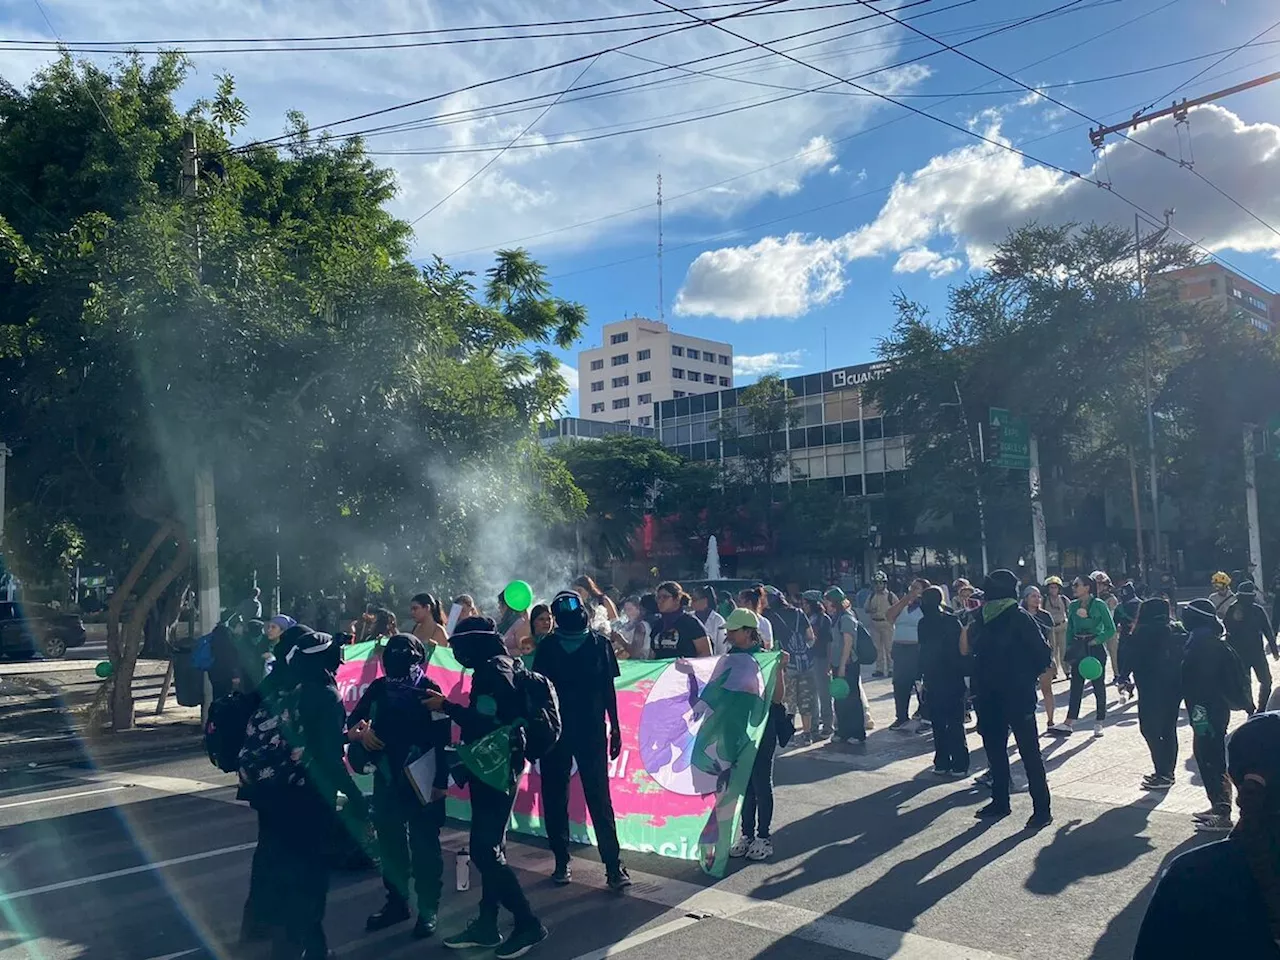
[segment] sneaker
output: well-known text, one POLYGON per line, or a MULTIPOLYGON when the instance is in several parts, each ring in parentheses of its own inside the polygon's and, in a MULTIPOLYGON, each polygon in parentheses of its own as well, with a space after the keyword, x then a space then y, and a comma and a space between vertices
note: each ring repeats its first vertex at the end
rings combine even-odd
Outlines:
POLYGON ((1216 814, 1207 818, 1197 821, 1195 825, 1195 831, 1205 833, 1222 833, 1229 832, 1234 825, 1230 814, 1216 814))
POLYGON ((445 947, 451 949, 470 949, 475 948, 492 949, 503 945, 503 940, 498 931, 496 920, 477 918, 472 920, 462 932, 451 937, 447 937, 442 941, 445 947))
POLYGON ((572 876, 572 871, 569 862, 567 861, 561 863, 557 863, 550 878, 555 885, 567 885, 571 882, 572 876))
POLYGON ((1142 789, 1150 791, 1164 791, 1170 789, 1173 785, 1173 780, 1153 775, 1149 775, 1143 778, 1140 785, 1142 789))
POLYGON ((899 731, 903 730, 911 721, 904 719, 896 719, 889 727, 890 730, 899 731))
POLYGON ((773 846, 769 838, 759 837, 752 841, 746 853, 746 859, 753 861, 763 861, 770 858, 773 854, 773 846))
POLYGON ((818 730, 813 736, 813 740, 814 742, 826 740, 832 736, 832 732, 829 728, 823 727, 818 730))
POLYGON ((927 720, 920 720, 917 725, 916 730, 916 734, 925 734, 932 731, 932 723, 927 720))
POLYGON ((1098 738, 1103 736, 1103 726, 1101 721, 1095 721, 1093 727, 1093 737, 1098 738))
POLYGON ((616 891, 621 891, 631 886, 633 882, 627 870, 624 866, 619 865, 615 870, 607 872, 606 883, 609 889, 616 891))
POLYGON ((948 771, 948 776, 954 779, 963 779, 969 777, 969 771, 967 767, 963 769, 955 769, 948 771))
POLYGON ((789 745, 794 748, 809 746, 813 743, 811 736, 802 731, 794 735, 789 745))
POLYGON ((1069 721, 1065 721, 1049 726, 1049 732, 1058 736, 1069 736, 1073 731, 1072 723, 1069 721))
POLYGON ((992 820, 1001 819, 1010 815, 1011 811, 1008 806, 1000 806, 993 802, 978 810, 975 814, 975 819, 992 820))
POLYGON ((951 772, 948 768, 941 764, 935 764, 932 769, 933 775, 940 777, 950 776, 951 772))
POLYGON ((876 729, 876 723, 871 717, 864 717, 864 731, 868 733, 876 729))
POLYGON ((744 836, 739 837, 730 847, 729 854, 730 858, 741 858, 746 856, 754 839, 744 836))
POLYGON ((876 670, 871 674, 871 678, 884 678, 886 675, 884 671, 876 670))
POLYGON ((1210 808, 1209 810, 1204 811, 1193 814, 1192 817, 1193 821, 1204 821, 1214 818, 1217 814, 1214 809, 1210 808))
POLYGON ((1053 823, 1053 818, 1051 813, 1047 811, 1034 812, 1026 823, 1026 829, 1031 830, 1037 830, 1045 828, 1053 823))
POLYGON ((365 924, 367 932, 376 932, 407 921, 411 916, 408 906, 401 900, 397 898, 387 900, 382 909, 368 917, 365 924))
POLYGON ((536 946, 546 940, 549 935, 547 928, 540 923, 522 930, 518 928, 495 949, 494 956, 500 960, 513 960, 523 956, 536 946))
POLYGON ((990 772, 986 771, 975 778, 975 782, 977 785, 990 788, 992 785, 992 777, 990 772))
POLYGON ((428 911, 420 909, 418 917, 412 932, 413 939, 427 939, 435 934, 437 927, 437 916, 435 911, 428 911))

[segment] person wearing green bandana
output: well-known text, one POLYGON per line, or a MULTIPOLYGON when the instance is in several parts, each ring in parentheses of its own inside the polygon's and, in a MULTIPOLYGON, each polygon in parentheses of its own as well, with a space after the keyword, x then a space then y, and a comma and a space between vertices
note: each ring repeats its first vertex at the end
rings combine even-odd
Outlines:
POLYGON ((613 890, 623 890, 632 883, 621 858, 609 785, 609 764, 621 755, 622 743, 615 680, 621 674, 610 639, 590 629, 589 612, 576 591, 563 591, 554 598, 549 609, 556 626, 554 632, 540 640, 534 653, 533 670, 550 680, 558 694, 562 728, 560 739, 540 762, 542 808, 549 844, 556 860, 552 880, 561 885, 570 883, 569 788, 574 762, 606 872, 606 883, 613 890))

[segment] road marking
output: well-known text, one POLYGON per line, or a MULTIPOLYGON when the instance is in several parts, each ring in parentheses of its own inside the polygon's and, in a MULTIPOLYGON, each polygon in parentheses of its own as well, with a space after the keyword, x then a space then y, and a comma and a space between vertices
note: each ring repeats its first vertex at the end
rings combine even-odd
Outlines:
POLYGON ((691 916, 684 916, 625 938, 613 944, 578 956, 573 960, 606 960, 631 949, 686 928, 699 922, 698 918, 691 916))
POLYGON ((101 783, 117 784, 128 787, 139 787, 168 794, 182 795, 232 788, 235 784, 211 782, 187 778, 112 771, 84 771, 76 774, 76 778, 101 783))
POLYGON ((113 792, 127 789, 127 785, 115 785, 94 790, 84 791, 56 796, 40 798, 4 804, 0 804, 0 810, 4 810, 43 803, 53 803, 113 792))
POLYGON ((9 893, 0 893, 0 903, 5 903, 127 876, 156 871, 171 867, 253 849, 257 842, 250 842, 137 866, 54 883, 9 893))
POLYGON ((149 958, 147 960, 173 960, 199 952, 202 948, 199 947, 149 958))

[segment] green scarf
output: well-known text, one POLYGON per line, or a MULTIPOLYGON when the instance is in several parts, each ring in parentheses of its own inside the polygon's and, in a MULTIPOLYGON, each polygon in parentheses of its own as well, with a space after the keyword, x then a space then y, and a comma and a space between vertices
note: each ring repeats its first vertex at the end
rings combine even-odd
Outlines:
POLYGON ((1010 608, 1016 606, 1017 602, 1014 598, 1006 598, 986 602, 982 608, 983 623, 989 623, 1010 608))
POLYGON ((562 648, 567 654, 574 654, 590 636, 590 631, 585 631, 580 634, 568 635, 557 631, 554 635, 559 642, 562 648))

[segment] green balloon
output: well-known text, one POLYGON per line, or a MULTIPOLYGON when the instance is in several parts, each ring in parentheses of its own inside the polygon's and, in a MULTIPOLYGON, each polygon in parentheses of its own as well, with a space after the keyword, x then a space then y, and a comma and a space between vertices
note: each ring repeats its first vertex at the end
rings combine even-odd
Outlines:
POLYGON ((95 667, 95 673, 98 678, 105 679, 110 677, 113 673, 113 665, 108 661, 101 661, 95 667))
POLYGON ((1103 673, 1103 667, 1100 661, 1096 658, 1090 656, 1083 659, 1078 665, 1078 670, 1082 678, 1088 681, 1093 681, 1101 677, 1103 673))
POLYGON ((838 700, 842 700, 848 697, 851 691, 850 685, 846 679, 842 677, 833 677, 830 683, 830 694, 833 699, 838 700))
POLYGON ((504 601, 509 608, 515 611, 523 612, 529 609, 533 601, 533 592, 531 586, 523 580, 514 580, 507 585, 503 592, 504 601))

